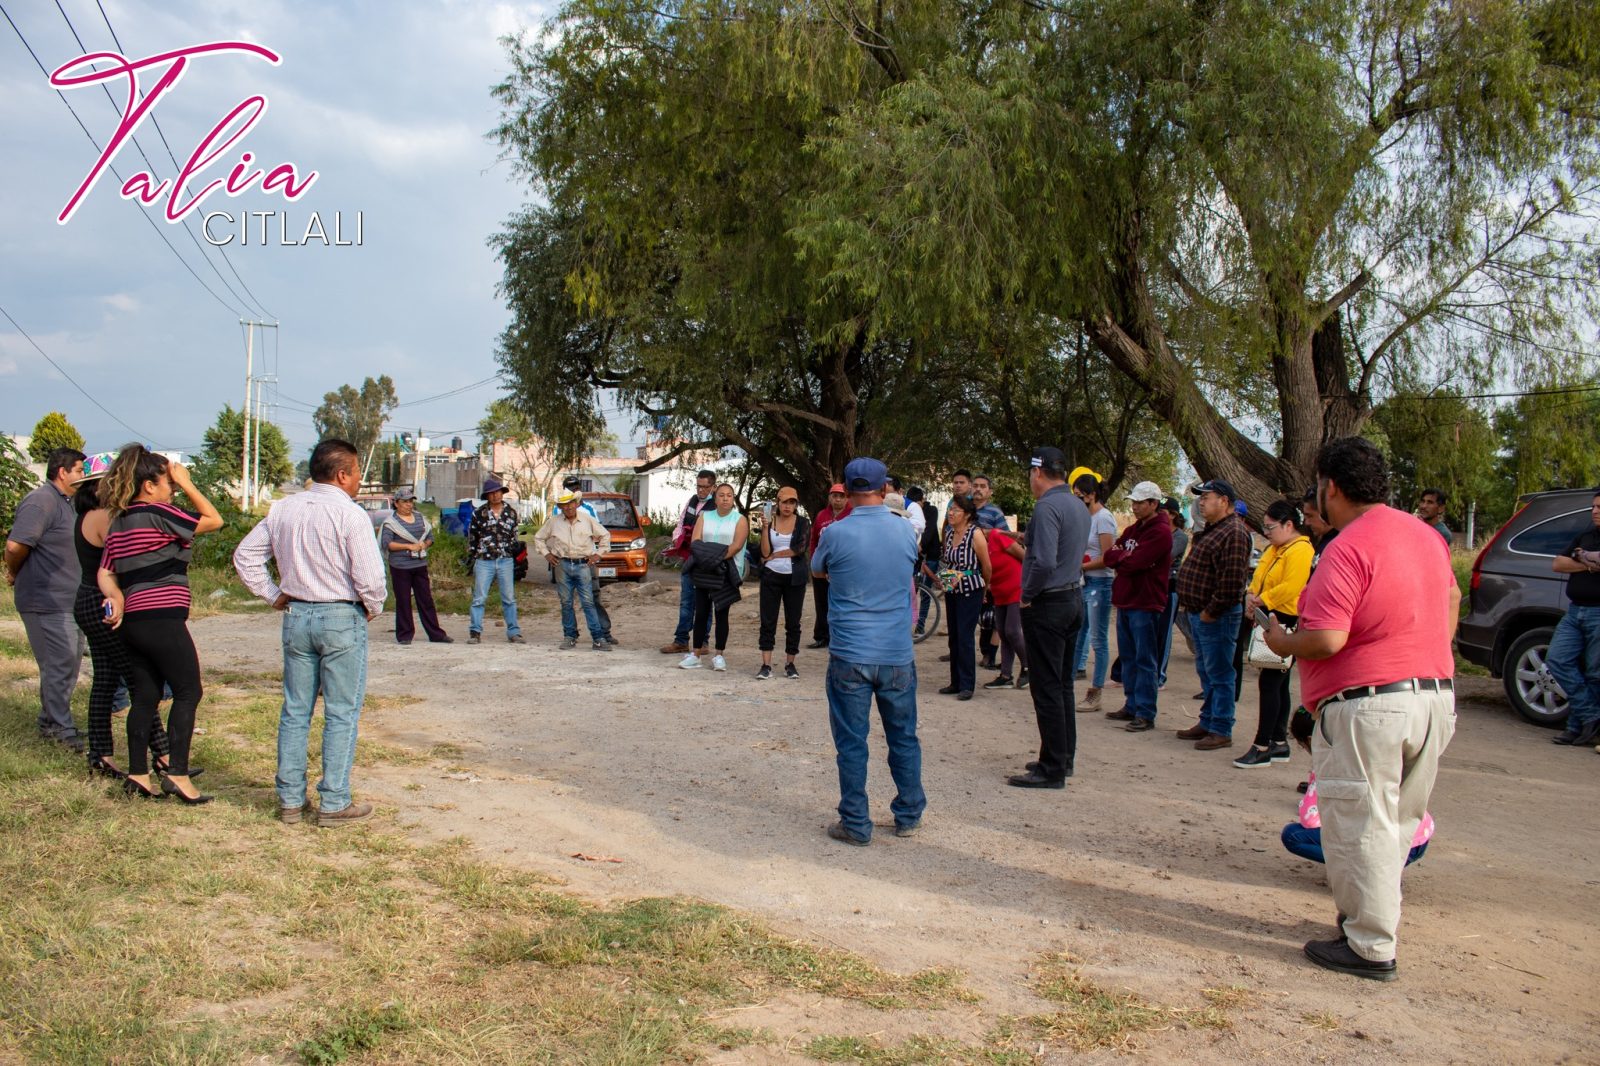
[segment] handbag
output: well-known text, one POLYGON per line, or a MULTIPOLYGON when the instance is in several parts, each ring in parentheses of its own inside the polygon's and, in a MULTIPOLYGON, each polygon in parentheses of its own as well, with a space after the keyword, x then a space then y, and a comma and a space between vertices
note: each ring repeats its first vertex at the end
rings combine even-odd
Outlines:
POLYGON ((1293 665, 1293 656, 1280 656, 1269 647, 1265 640, 1265 632, 1258 626, 1252 626, 1246 651, 1245 660, 1247 664, 1258 669, 1283 671, 1291 669, 1293 665))

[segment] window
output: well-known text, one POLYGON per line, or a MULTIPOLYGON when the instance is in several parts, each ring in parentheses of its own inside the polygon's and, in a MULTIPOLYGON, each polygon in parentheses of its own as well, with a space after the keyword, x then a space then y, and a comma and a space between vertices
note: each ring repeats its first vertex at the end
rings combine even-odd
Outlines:
POLYGON ((593 507, 601 524, 608 529, 636 529, 639 524, 633 507, 629 500, 615 497, 605 497, 586 501, 593 507))
POLYGON ((1522 554, 1554 557, 1563 553, 1579 534, 1592 527, 1591 509, 1585 508, 1554 517, 1532 526, 1513 537, 1508 546, 1510 551, 1522 554))

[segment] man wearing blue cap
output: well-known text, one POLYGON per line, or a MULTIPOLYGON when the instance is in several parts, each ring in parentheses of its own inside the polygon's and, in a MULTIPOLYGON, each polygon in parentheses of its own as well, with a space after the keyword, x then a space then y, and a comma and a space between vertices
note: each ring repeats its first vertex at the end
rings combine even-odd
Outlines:
POLYGON ((825 683, 840 782, 839 820, 828 828, 830 838, 860 847, 870 843, 873 829, 866 792, 869 725, 872 701, 875 694, 888 749, 888 764, 898 792, 891 804, 897 837, 910 837, 918 829, 926 803, 921 780, 921 752, 917 734, 916 675, 913 653, 912 571, 919 556, 917 538, 910 524, 884 507, 885 465, 862 456, 845 467, 843 484, 850 496, 851 518, 827 525, 810 560, 814 577, 829 580, 829 664, 825 683))

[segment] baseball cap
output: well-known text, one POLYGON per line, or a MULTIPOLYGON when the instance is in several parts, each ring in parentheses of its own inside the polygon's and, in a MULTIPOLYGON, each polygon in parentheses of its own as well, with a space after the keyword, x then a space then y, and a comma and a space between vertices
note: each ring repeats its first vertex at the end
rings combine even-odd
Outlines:
POLYGON ((906 513, 904 498, 898 493, 891 492, 885 495, 884 504, 888 510, 903 517, 906 513))
POLYGON ((1248 506, 1246 502, 1242 500, 1237 500, 1235 503, 1235 510, 1239 515, 1244 516, 1248 514, 1248 506))
POLYGON ((1221 479, 1210 479, 1190 488, 1191 494, 1198 496, 1209 492, 1223 496, 1231 501, 1235 501, 1239 498, 1237 492, 1231 484, 1221 479))
POLYGON ((407 487, 397 489, 393 494, 392 499, 396 501, 415 500, 416 496, 414 489, 407 487))
POLYGON ((1143 481, 1136 484, 1130 492, 1128 498, 1132 501, 1159 501, 1164 497, 1160 488, 1156 483, 1149 481, 1143 481))
POLYGON ((1058 472, 1064 469, 1065 457, 1061 450, 1052 446, 1040 446, 1033 451, 1030 461, 1030 466, 1048 471, 1058 472))
POLYGON ((1093 476, 1097 482, 1103 482, 1104 478, 1088 466, 1079 466, 1074 468, 1069 474, 1066 481, 1070 485, 1074 484, 1080 476, 1087 474, 1093 476))
POLYGON ((574 475, 568 475, 562 482, 564 488, 575 490, 581 488, 581 479, 574 475))
POLYGON ((1161 509, 1174 513, 1181 513, 1181 505, 1175 497, 1168 496, 1163 499, 1161 503, 1161 509))
POLYGON ((791 486, 783 486, 777 492, 776 499, 779 503, 785 500, 794 500, 798 501, 799 497, 797 490, 791 486))
POLYGON ((870 457, 858 457, 847 464, 844 473, 844 484, 853 492, 869 492, 883 490, 888 476, 887 469, 883 463, 870 457))
POLYGON ((839 494, 843 495, 847 493, 845 486, 841 483, 833 483, 829 489, 829 494, 839 494))

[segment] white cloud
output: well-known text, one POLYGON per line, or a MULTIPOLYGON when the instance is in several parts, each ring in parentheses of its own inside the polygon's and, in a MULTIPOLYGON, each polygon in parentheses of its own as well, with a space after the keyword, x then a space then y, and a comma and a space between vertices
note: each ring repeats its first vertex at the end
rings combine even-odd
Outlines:
POLYGON ((137 312, 141 307, 140 303, 133 295, 123 292, 119 292, 103 297, 103 302, 116 311, 127 314, 137 312))
POLYGON ((4 376, 15 375, 18 371, 18 364, 15 359, 7 356, 0 356, 0 376, 4 376))

